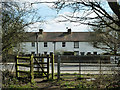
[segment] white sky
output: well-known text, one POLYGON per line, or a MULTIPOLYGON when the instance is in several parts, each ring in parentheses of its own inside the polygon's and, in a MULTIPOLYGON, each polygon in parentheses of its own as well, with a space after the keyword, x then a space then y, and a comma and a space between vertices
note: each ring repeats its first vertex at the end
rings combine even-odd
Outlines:
MULTIPOLYGON (((41 15, 44 19, 45 17, 46 22, 41 24, 42 23, 37 23, 31 26, 32 27, 34 28, 30 29, 27 28, 27 31, 39 31, 40 27, 41 28, 46 32, 63 32, 67 31, 66 27, 71 28, 72 30, 72 32, 85 32, 90 30, 89 26, 85 25, 82 25, 78 23, 64 22, 58 22, 58 20, 62 20, 63 18, 62 19, 61 15, 69 14, 67 15, 71 14, 70 10, 68 9, 66 9, 62 11, 61 11, 58 15, 56 10, 53 10, 49 7, 52 7, 53 4, 45 3, 41 4, 38 4, 34 5, 34 8, 40 8, 40 11, 38 12, 42 12, 38 15, 41 15)), ((47 2, 50 1, 48 2, 57 1, 59 0, 15 0, 13 1, 26 2, 31 2, 29 3, 38 2, 47 2)), ((91 14, 90 16, 93 17, 91 16, 95 16, 95 14, 91 14)), ((75 1, 77 0, 72 0, 75 1)))
MULTIPOLYGON (((69 10, 64 10, 59 14, 57 14, 57 11, 55 11, 51 10, 53 9, 49 10, 47 9, 49 8, 50 9, 49 7, 51 7, 53 4, 44 3, 44 5, 49 6, 48 7, 48 8, 45 7, 43 6, 41 10, 42 14, 43 13, 42 17, 43 15, 43 18, 47 18, 52 17, 51 19, 46 20, 46 22, 42 24, 37 23, 37 24, 32 25, 31 27, 35 27, 32 29, 27 29, 27 31, 39 31, 39 28, 41 28, 46 32, 66 32, 67 31, 66 27, 73 29, 72 30, 72 32, 84 32, 88 31, 89 27, 86 25, 81 25, 78 23, 72 23, 68 21, 69 22, 58 22, 58 20, 60 20, 65 19, 60 16, 63 15, 68 14, 68 15, 72 12, 67 11, 69 10), (45 13, 46 11, 47 13, 48 14, 45 13), (52 14, 55 13, 54 15, 52 14)), ((40 4, 37 4, 33 6, 36 8, 40 7, 41 9, 40 4)), ((29 0, 29 2, 32 2, 33 0, 29 0)), ((47 0, 41 0, 44 1, 49 1, 47 0)), ((34 0, 36 1, 37 1, 39 0, 34 0)), ((25 1, 27 0, 23 0, 25 1)), ((56 0, 52 0, 54 1, 56 0)))

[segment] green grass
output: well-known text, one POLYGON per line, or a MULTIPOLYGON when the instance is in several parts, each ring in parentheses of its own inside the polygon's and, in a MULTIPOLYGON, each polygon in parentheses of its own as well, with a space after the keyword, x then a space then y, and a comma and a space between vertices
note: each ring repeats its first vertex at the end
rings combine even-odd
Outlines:
POLYGON ((32 83, 28 83, 21 81, 17 80, 15 77, 10 80, 9 78, 7 83, 3 85, 3 87, 10 88, 40 88, 40 86, 38 86, 44 84, 45 86, 50 85, 52 86, 57 85, 61 88, 75 88, 79 89, 92 88, 106 88, 108 86, 109 86, 108 88, 112 88, 116 87, 118 88, 120 86, 119 83, 116 82, 119 81, 120 78, 117 79, 117 76, 114 77, 113 75, 77 75, 77 73, 74 73, 74 75, 67 75, 71 73, 65 73, 67 74, 60 77, 63 78, 58 81, 57 78, 57 73, 54 77, 54 81, 52 78, 52 77, 51 73, 50 76, 48 80, 46 79, 48 78, 44 78, 44 80, 46 80, 45 82, 41 83, 35 83, 37 82, 32 83), (97 80, 92 80, 88 81, 87 79, 91 79, 89 78, 94 78, 97 80), (71 77, 70 79, 67 79, 67 77, 71 77), (72 77, 76 77, 73 80, 72 77), (78 79, 78 78, 82 78, 83 79, 78 79))
POLYGON ((32 88, 37 88, 36 84, 34 83, 35 84, 28 83, 25 85, 9 85, 9 88, 15 88, 19 89, 32 88))

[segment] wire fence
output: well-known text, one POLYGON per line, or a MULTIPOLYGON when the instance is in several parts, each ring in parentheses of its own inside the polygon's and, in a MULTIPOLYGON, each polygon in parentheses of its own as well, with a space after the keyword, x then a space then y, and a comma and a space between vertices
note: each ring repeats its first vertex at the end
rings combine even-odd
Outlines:
POLYGON ((97 56, 98 55, 94 56, 75 56, 69 55, 71 56, 65 55, 58 55, 60 56, 56 56, 56 60, 59 60, 55 62, 57 62, 57 67, 58 79, 60 79, 60 77, 67 74, 68 73, 70 75, 78 74, 79 75, 98 75, 105 74, 103 75, 108 74, 117 74, 120 70, 119 63, 117 63, 113 60, 112 62, 110 56, 102 56, 104 55, 100 56, 101 55, 97 56))

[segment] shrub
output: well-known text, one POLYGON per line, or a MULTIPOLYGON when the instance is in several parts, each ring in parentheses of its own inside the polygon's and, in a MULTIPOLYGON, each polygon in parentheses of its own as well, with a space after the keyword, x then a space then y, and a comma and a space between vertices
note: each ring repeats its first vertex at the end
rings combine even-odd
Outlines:
POLYGON ((63 55, 74 55, 74 52, 63 52, 63 55))

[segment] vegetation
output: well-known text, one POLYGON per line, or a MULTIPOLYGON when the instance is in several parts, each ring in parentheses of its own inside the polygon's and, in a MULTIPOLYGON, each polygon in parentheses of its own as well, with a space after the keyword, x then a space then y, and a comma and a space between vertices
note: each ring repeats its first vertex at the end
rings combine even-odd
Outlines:
POLYGON ((27 37, 25 34, 25 29, 31 25, 37 22, 40 22, 40 16, 37 16, 37 10, 32 8, 31 6, 26 3, 20 3, 12 1, 8 1, 10 2, 1 2, 2 4, 2 51, 3 61, 6 62, 9 58, 7 57, 9 53, 10 54, 14 54, 14 52, 19 53, 20 45, 19 43, 23 41, 23 40, 28 38, 27 37), (14 47, 17 47, 16 52, 14 47), (29 17, 29 21, 28 19, 29 17))
MULTIPOLYGON (((94 33, 91 33, 91 37, 93 38, 91 38, 93 46, 97 48, 101 49, 111 54, 115 54, 114 55, 118 54, 118 53, 120 50, 120 40, 119 42, 120 36, 120 32, 114 31, 110 28, 108 27, 104 28, 106 27, 100 27, 98 28, 96 27, 91 28, 93 29, 94 33)), ((112 26, 117 29, 120 27, 117 27, 114 23, 112 26)))
POLYGON ((65 51, 64 53, 63 51, 63 55, 74 55, 74 52, 70 52, 69 50, 69 52, 65 51))
POLYGON ((3 83, 3 88, 16 88, 20 89, 23 88, 21 89, 27 88, 27 89, 29 88, 34 89, 41 88, 45 89, 56 88, 56 89, 63 88, 69 88, 84 89, 89 89, 87 88, 93 89, 91 88, 96 89, 94 88, 99 89, 119 89, 120 87, 120 79, 119 81, 120 76, 119 74, 109 75, 76 75, 78 74, 70 75, 66 74, 67 77, 72 77, 69 79, 64 76, 65 75, 61 76, 61 80, 58 81, 56 77, 55 78, 54 80, 51 79, 47 80, 41 79, 37 79, 37 81, 33 83, 31 83, 19 80, 14 77, 14 75, 13 73, 11 78, 10 76, 12 75, 7 75, 10 77, 7 77, 5 81, 8 83, 4 84, 6 83, 3 83))
MULTIPOLYGON (((108 2, 109 5, 112 10, 114 15, 112 15, 103 7, 101 2, 86 2, 83 0, 83 2, 63 2, 56 2, 55 4, 55 8, 59 10, 67 6, 73 9, 73 14, 68 16, 62 16, 66 19, 65 21, 70 20, 68 21, 75 22, 80 22, 80 24, 86 24, 98 28, 98 32, 101 32, 101 30, 105 30, 103 36, 99 36, 102 37, 106 37, 106 42, 109 38, 109 41, 106 43, 113 45, 113 51, 115 51, 119 48, 116 48, 118 43, 116 44, 116 39, 115 40, 115 42, 113 42, 116 35, 119 36, 120 28, 120 5, 116 2, 108 2), (74 13, 79 11, 81 11, 84 13, 83 16, 75 16, 74 13), (98 16, 93 17, 89 17, 90 13, 94 13, 98 16), (86 21, 88 22, 83 22, 86 21), (113 25, 114 23, 114 27, 113 25)), ((2 77, 3 88, 50 88, 75 88, 80 89, 87 88, 106 89, 110 89, 114 88, 115 89, 119 89, 120 87, 120 73, 118 72, 117 74, 109 75, 93 75, 91 76, 90 74, 82 76, 81 75, 77 76, 76 74, 70 77, 75 77, 75 79, 66 79, 65 80, 64 75, 61 80, 57 81, 56 79, 54 80, 49 79, 48 81, 43 80, 43 81, 37 83, 37 82, 32 83, 26 82, 27 81, 23 80, 24 81, 16 79, 14 73, 10 72, 6 70, 7 71, 3 71, 2 75, 3 79, 2 77)), ((27 5, 25 4, 27 3, 22 4, 14 2, 2 2, 3 6, 2 15, 3 16, 2 19, 2 35, 3 39, 2 41, 3 45, 2 49, 3 53, 3 60, 6 61, 8 60, 8 54, 13 53, 13 49, 16 45, 17 43, 19 47, 19 43, 23 41, 25 37, 25 28, 32 24, 33 24, 36 22, 40 22, 40 17, 36 17, 36 10, 32 9, 31 6, 27 5), (31 21, 27 19, 30 17, 32 17, 31 21)), ((101 35, 101 33, 100 33, 96 35, 101 35)), ((113 0, 115 1, 117 0, 113 0)))
POLYGON ((117 53, 120 49, 119 47, 120 45, 120 40, 119 42, 120 36, 120 3, 116 1, 118 0, 114 0, 111 2, 109 2, 109 0, 106 2, 95 0, 92 1, 94 2, 91 2, 88 0, 87 1, 83 0, 79 2, 80 1, 67 2, 63 0, 62 2, 56 2, 54 6, 58 11, 62 10, 62 9, 67 7, 68 8, 72 9, 73 11, 74 12, 69 15, 65 15, 61 16, 64 17, 64 20, 59 21, 62 22, 67 22, 65 21, 76 22, 81 24, 90 25, 88 26, 92 27, 92 32, 95 32, 91 42, 97 48, 107 51, 107 52, 117 54, 117 53), (108 7, 105 6, 108 4, 108 7))
MULTIPOLYGON (((15 2, 11 0, 7 1, 9 2, 5 1, 1 2, 2 6, 2 10, 1 10, 0 14, 2 14, 2 32, 1 30, 0 35, 2 35, 2 42, 1 41, 0 43, 2 43, 2 47, 1 46, 0 48, 2 48, 2 60, 3 64, 4 62, 13 61, 14 59, 14 55, 20 53, 20 43, 26 39, 27 39, 28 36, 24 35, 26 34, 26 28, 31 28, 30 25, 35 24, 37 22, 42 22, 41 18, 37 14, 37 10, 32 7, 32 6, 25 2, 26 3, 15 2)), ((18 81, 13 73, 8 71, 9 70, 5 70, 7 68, 1 68, 4 70, 6 71, 3 71, 2 74, 2 79, 3 79, 2 81, 3 87, 10 87, 8 88, 17 87, 22 87, 20 86, 24 83, 19 81, 18 81)), ((26 86, 25 86, 26 88, 28 87, 26 86)), ((1 36, 0 38, 1 40, 1 36)))
POLYGON ((69 15, 63 15, 64 18, 66 18, 62 21, 61 19, 61 22, 70 21, 72 22, 76 22, 82 24, 88 25, 100 28, 100 27, 104 28, 108 27, 114 31, 120 31, 120 5, 118 1, 117 3, 117 0, 113 0, 113 2, 109 2, 109 0, 106 3, 101 1, 93 0, 93 2, 90 2, 90 0, 81 0, 80 2, 78 1, 68 2, 64 0, 61 2, 56 2, 54 6, 58 11, 62 10, 62 9, 67 7, 68 8, 72 9, 73 11, 73 13, 69 15), (114 24, 119 27, 119 28, 114 28, 112 25, 114 24), (104 3, 107 4, 108 2, 109 7, 105 7, 104 3), (111 13, 109 9, 113 10, 112 11, 111 13), (98 20, 99 18, 99 22, 98 20))

